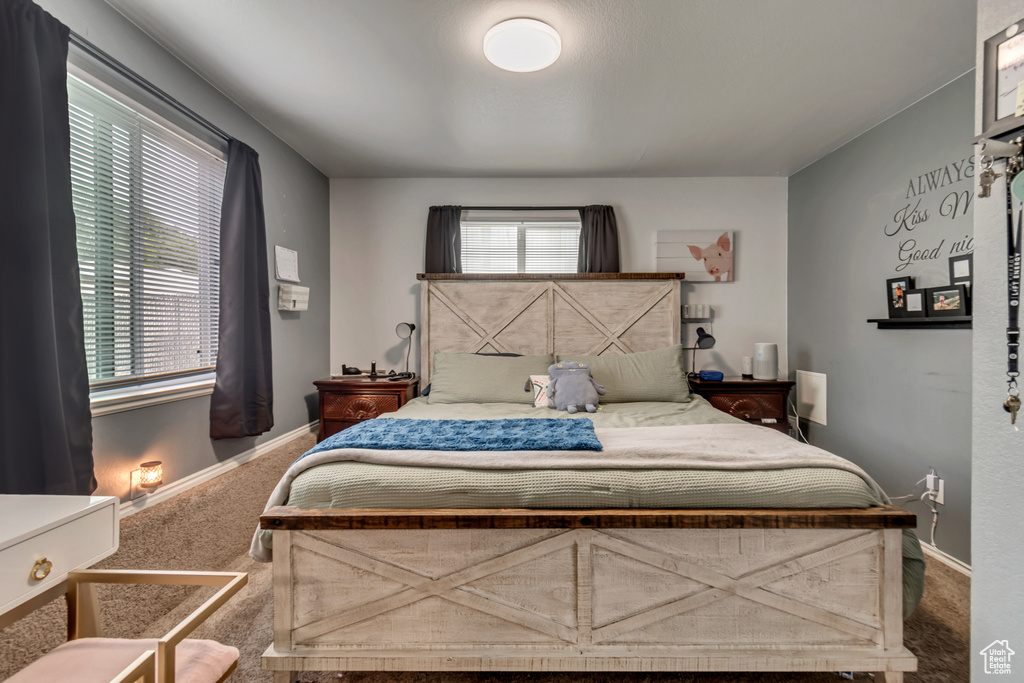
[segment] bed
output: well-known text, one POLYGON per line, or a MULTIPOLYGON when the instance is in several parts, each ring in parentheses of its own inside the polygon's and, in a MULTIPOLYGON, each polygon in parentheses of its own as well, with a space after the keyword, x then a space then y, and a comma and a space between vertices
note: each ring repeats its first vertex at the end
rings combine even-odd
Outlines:
POLYGON ((500 451, 380 450, 341 440, 299 460, 275 491, 253 540, 253 556, 274 564, 274 640, 262 658, 279 683, 294 679, 295 671, 445 670, 594 671, 875 671, 890 683, 916 668, 916 658, 902 644, 902 620, 920 596, 923 567, 912 514, 888 504, 884 494, 857 466, 762 427, 742 424, 698 399, 610 402, 597 413, 571 416, 521 401, 468 401, 450 389, 452 359, 489 368, 505 360, 461 355, 486 353, 595 358, 595 378, 602 361, 654 357, 680 343, 678 276, 626 274, 620 277, 546 276, 499 278, 421 276, 422 383, 433 381, 433 398, 420 398, 372 426, 389 434, 424 425, 565 420, 589 422, 603 450, 529 450, 519 446, 500 451))

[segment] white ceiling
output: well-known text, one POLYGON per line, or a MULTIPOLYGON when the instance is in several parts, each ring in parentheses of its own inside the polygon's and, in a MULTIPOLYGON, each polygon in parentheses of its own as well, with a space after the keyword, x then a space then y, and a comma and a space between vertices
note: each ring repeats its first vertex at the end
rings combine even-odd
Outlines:
POLYGON ((971 69, 974 63, 975 1, 969 0, 304 0, 106 0, 330 177, 454 176, 788 176, 971 69), (551 68, 526 75, 501 71, 489 63, 482 54, 482 36, 496 22, 521 15, 551 23, 562 35, 563 54, 551 68))

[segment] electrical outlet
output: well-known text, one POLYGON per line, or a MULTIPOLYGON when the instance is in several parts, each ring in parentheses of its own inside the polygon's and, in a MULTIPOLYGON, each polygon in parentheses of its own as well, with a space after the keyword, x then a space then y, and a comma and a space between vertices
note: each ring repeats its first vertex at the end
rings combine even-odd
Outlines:
POLYGON ((937 504, 944 504, 944 480, 936 474, 934 469, 930 469, 932 470, 926 475, 925 480, 926 492, 931 495, 932 500, 937 504))

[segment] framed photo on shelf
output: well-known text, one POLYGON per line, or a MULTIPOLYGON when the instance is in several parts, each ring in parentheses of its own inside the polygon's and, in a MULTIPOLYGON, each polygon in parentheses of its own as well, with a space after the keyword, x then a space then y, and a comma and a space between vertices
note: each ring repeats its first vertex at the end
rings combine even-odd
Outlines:
POLYGON ((886 280, 886 290, 888 305, 888 314, 889 318, 893 318, 906 317, 906 292, 913 288, 913 278, 909 276, 898 277, 886 280))
POLYGON ((1024 79, 1024 18, 985 41, 984 52, 983 96, 982 112, 983 116, 982 137, 991 138, 1004 135, 1024 126, 1024 116, 1018 116, 1018 86, 1024 79))
POLYGON ((925 290, 925 304, 928 317, 966 316, 970 314, 966 288, 964 284, 952 284, 946 286, 929 288, 925 290))
POLYGON ((926 290, 922 289, 909 289, 904 292, 905 302, 903 317, 909 317, 913 318, 920 317, 926 317, 927 313, 925 303, 925 296, 926 290))
POLYGON ((970 296, 973 277, 973 253, 958 255, 949 257, 949 266, 950 284, 965 284, 967 295, 970 296))

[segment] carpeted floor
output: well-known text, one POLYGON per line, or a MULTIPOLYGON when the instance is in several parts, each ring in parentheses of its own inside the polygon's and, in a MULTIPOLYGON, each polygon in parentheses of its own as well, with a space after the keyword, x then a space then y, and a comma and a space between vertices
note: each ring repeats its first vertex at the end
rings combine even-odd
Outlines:
MULTIPOLYGON (((254 563, 247 555, 250 539, 269 494, 287 466, 316 440, 310 434, 159 505, 122 520, 120 550, 98 566, 108 568, 249 571, 249 585, 195 634, 236 646, 241 652, 239 668, 230 680, 239 683, 270 683, 273 675, 260 669, 260 657, 272 639, 271 564, 254 563)), ((937 562, 929 562, 924 600, 905 625, 905 643, 919 658, 919 672, 906 676, 907 682, 962 683, 969 679, 969 579, 937 562)), ((531 674, 509 673, 351 673, 306 673, 299 678, 303 683, 345 680, 354 683, 803 683, 841 681, 835 674, 615 674, 593 673, 531 674)), ((162 635, 209 593, 188 589, 161 587, 121 587, 100 592, 107 635, 130 637, 162 635)), ((64 640, 66 613, 63 600, 56 601, 0 632, 0 678, 5 678, 64 640)))

